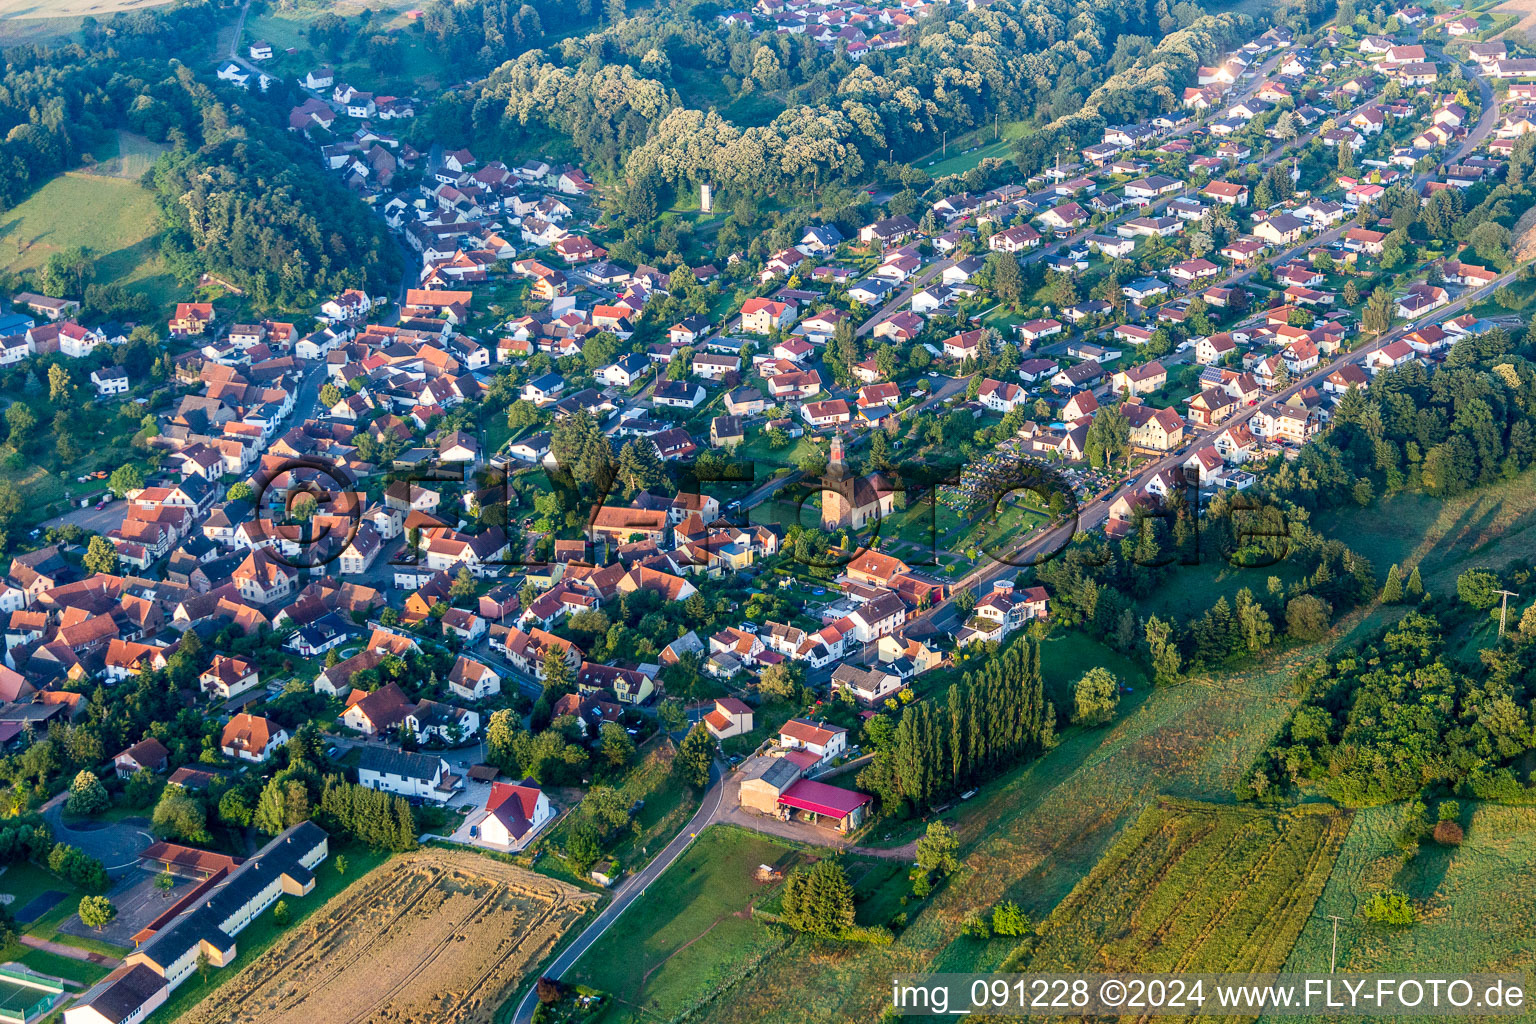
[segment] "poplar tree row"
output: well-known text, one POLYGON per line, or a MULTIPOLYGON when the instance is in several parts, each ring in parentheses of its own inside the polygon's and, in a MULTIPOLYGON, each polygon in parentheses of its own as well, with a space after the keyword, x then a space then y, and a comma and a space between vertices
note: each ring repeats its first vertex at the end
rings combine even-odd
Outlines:
POLYGON ((907 706, 890 740, 876 750, 871 764, 858 774, 858 787, 875 795, 886 813, 910 812, 930 807, 1002 771, 1024 758, 1042 752, 1054 743, 1055 709, 1045 698, 1040 670, 1038 644, 1023 636, 997 658, 950 687, 945 707, 926 701, 907 706))

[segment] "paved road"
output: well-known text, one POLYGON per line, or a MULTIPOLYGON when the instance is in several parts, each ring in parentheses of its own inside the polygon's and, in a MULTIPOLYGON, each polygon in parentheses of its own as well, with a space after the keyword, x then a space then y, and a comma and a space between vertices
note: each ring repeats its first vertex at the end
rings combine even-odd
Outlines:
POLYGON ((105 534, 120 527, 125 519, 128 506, 127 502, 120 500, 111 500, 103 509, 98 509, 94 506, 74 509, 59 516, 46 520, 39 524, 43 528, 55 527, 66 524, 71 524, 96 533, 105 534))
MULTIPOLYGON (((725 787, 721 765, 718 761, 711 768, 712 783, 705 794, 700 808, 681 832, 642 870, 628 879, 615 890, 612 902, 543 972, 543 976, 558 979, 578 961, 581 957, 645 891, 647 887, 680 857, 703 830, 718 819, 725 787)), ((514 1019, 515 1024, 531 1024, 537 1000, 536 989, 530 989, 518 1006, 514 1019)))
POLYGON ((934 263, 908 278, 903 284, 879 310, 856 330, 855 335, 861 337, 869 333, 880 323, 899 312, 919 290, 935 279, 956 262, 952 259, 944 259, 934 263))

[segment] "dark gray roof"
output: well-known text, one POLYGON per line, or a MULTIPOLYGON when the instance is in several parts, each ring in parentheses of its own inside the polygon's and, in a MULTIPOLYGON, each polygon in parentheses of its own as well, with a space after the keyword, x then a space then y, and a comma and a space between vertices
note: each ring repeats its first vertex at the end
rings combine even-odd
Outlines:
POLYGON ((359 770, 367 770, 399 777, 429 781, 435 779, 441 765, 441 757, 383 747, 364 746, 358 765, 359 770))
POLYGON ((112 1024, 120 1024, 141 1007, 158 991, 166 985, 165 979, 145 964, 135 964, 116 969, 96 986, 82 995, 77 1005, 91 1007, 112 1024))
POLYGON ((771 764, 763 771, 760 777, 764 782, 778 789, 786 788, 800 777, 801 771, 796 765, 782 758, 775 758, 771 764))
POLYGON ((235 869, 204 899, 181 914, 136 950, 151 961, 164 967, 176 962, 203 941, 229 955, 235 948, 234 936, 223 931, 222 924, 276 878, 286 875, 304 885, 314 877, 300 860, 327 840, 327 834, 312 822, 303 822, 282 832, 253 856, 235 869))

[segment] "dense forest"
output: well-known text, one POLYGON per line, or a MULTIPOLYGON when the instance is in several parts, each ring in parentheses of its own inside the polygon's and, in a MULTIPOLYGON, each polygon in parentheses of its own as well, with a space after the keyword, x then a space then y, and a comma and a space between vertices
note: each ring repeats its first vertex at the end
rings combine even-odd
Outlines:
MULTIPOLYGON (((1530 802, 1533 793, 1518 782, 1519 761, 1535 744, 1530 707, 1536 688, 1531 655, 1536 646, 1536 615, 1511 630, 1511 643, 1482 652, 1482 665, 1471 669, 1447 652, 1447 640, 1455 631, 1442 623, 1441 614, 1453 622, 1466 617, 1459 609, 1446 607, 1433 614, 1413 610, 1372 641, 1303 670, 1296 679, 1304 699, 1279 736, 1261 756, 1238 792, 1241 796, 1273 799, 1309 783, 1347 806, 1371 805, 1404 800, 1436 785, 1482 798, 1530 802)), ((1476 578, 1461 600, 1475 612, 1487 612, 1497 603, 1495 597, 1482 598, 1484 576, 1497 587, 1499 578, 1479 569, 1463 576, 1476 578)), ((1409 587, 1402 598, 1411 602, 1425 599, 1409 587)))
POLYGON ((82 29, 83 43, 59 47, 19 46, 5 50, 5 66, 0 82, 0 203, 9 208, 53 175, 76 164, 85 146, 103 131, 128 126, 161 141, 185 137, 199 119, 185 92, 191 72, 162 55, 182 51, 211 35, 226 12, 222 5, 210 3, 177 8, 174 17, 155 11, 118 15, 103 24, 87 16, 82 29))
POLYGON ((597 173, 649 186, 690 187, 705 179, 749 197, 864 179, 899 152, 908 160, 950 136, 1000 120, 1025 120, 1042 129, 1061 117, 1125 120, 1176 107, 1178 93, 1198 64, 1235 42, 1250 23, 1239 15, 1206 16, 1193 4, 1110 2, 1021 4, 1006 0, 971 12, 952 8, 906 29, 908 45, 850 60, 842 48, 828 51, 805 36, 760 33, 713 23, 713 4, 646 10, 621 19, 609 10, 607 27, 583 36, 568 35, 557 46, 520 52, 516 32, 486 30, 472 12, 495 8, 494 23, 509 24, 506 4, 462 4, 431 9, 427 20, 438 46, 485 64, 499 44, 503 63, 471 89, 445 95, 427 119, 438 134, 489 142, 507 154, 563 140, 597 173), (722 111, 731 105, 745 110, 741 122, 722 111))
POLYGON ((177 56, 199 52, 233 13, 231 3, 189 3, 116 16, 104 21, 86 17, 80 43, 59 47, 26 46, 9 49, 0 83, 0 204, 11 207, 58 172, 76 165, 87 148, 112 130, 127 129, 174 148, 146 181, 156 191, 162 215, 162 251, 180 279, 189 284, 208 269, 246 290, 258 306, 291 308, 311 304, 338 288, 356 285, 382 290, 400 279, 400 258, 382 223, 321 170, 301 143, 269 125, 281 125, 290 93, 280 87, 264 98, 210 85, 177 56))
POLYGON ((1419 487, 1441 498, 1521 473, 1536 461, 1536 368, 1528 332, 1511 333, 1500 329, 1456 342, 1442 368, 1432 374, 1416 363, 1378 374, 1367 391, 1350 391, 1339 404, 1331 431, 1304 447, 1298 460, 1280 467, 1265 483, 1270 491, 1313 509, 1354 502, 1367 504, 1375 494, 1419 487))

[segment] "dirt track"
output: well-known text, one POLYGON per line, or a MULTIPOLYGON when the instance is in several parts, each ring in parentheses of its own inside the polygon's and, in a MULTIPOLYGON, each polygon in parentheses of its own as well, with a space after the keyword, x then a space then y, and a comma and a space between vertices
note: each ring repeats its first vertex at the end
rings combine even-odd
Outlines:
POLYGON ((495 1011, 596 897, 566 885, 465 851, 425 851, 397 858, 346 889, 305 924, 298 926, 183 1018, 194 1024, 357 1024, 384 1020, 396 1024, 490 1024, 495 1011))

